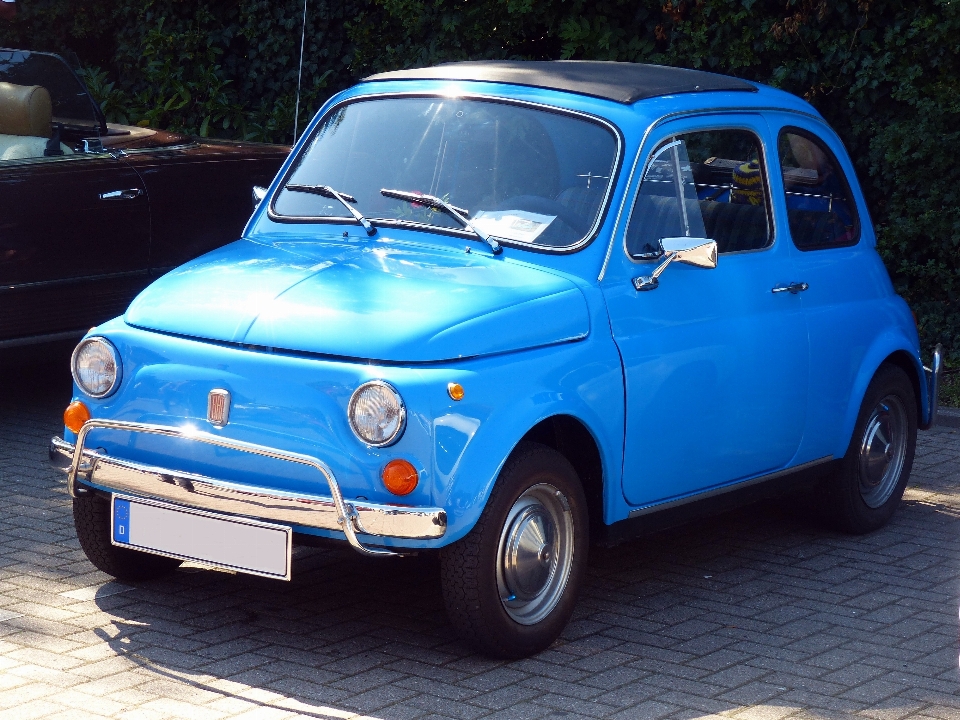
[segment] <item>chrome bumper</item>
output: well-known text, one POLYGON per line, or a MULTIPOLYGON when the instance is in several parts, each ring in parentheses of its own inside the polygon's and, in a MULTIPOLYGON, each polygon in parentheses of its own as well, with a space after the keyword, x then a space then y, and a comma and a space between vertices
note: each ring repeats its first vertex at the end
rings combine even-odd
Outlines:
POLYGON ((928 429, 936 424, 938 411, 938 400, 939 382, 942 369, 942 345, 938 343, 934 351, 930 368, 924 367, 925 375, 927 384, 929 411, 926 421, 920 425, 921 429, 928 429))
POLYGON ((185 428, 93 419, 81 428, 75 445, 56 437, 51 441, 50 456, 54 464, 66 472, 69 493, 77 498, 77 479, 119 491, 213 511, 300 526, 343 532, 351 546, 363 554, 385 556, 399 554, 385 549, 365 547, 355 534, 404 539, 433 539, 442 537, 446 529, 446 512, 437 508, 418 508, 345 501, 332 471, 321 461, 311 456, 287 452, 185 428), (311 467, 323 475, 332 497, 299 494, 222 481, 206 477, 127 461, 84 447, 88 433, 97 428, 180 438, 311 467))

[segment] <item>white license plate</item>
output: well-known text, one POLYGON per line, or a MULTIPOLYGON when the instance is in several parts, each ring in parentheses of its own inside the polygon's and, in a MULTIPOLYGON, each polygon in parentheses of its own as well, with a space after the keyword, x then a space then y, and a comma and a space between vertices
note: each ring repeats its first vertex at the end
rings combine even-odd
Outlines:
POLYGON ((165 556, 193 561, 228 570, 290 581, 292 537, 292 528, 251 519, 228 516, 141 498, 113 494, 112 503, 111 541, 114 545, 165 556))

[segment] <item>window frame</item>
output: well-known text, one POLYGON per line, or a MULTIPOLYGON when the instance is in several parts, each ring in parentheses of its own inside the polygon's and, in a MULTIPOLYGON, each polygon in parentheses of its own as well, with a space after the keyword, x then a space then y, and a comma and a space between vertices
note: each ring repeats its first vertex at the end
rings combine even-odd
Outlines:
POLYGON ((749 133, 757 141, 760 151, 759 155, 765 190, 764 196, 769 240, 768 244, 761 248, 720 253, 724 257, 771 251, 775 247, 778 239, 776 219, 774 215, 776 204, 772 202, 773 190, 769 173, 764 170, 769 167, 767 147, 762 137, 755 129, 738 125, 724 125, 720 126, 687 130, 681 133, 667 134, 656 144, 645 159, 639 181, 633 193, 630 209, 623 231, 622 246, 625 255, 633 264, 646 264, 660 262, 662 256, 654 257, 641 257, 632 255, 627 246, 627 238, 640 190, 651 163, 663 146, 686 135, 709 132, 737 131, 749 133))
POLYGON ((815 133, 804 128, 790 125, 783 125, 778 132, 776 141, 778 165, 781 169, 780 173, 786 224, 787 229, 794 247, 801 252, 811 252, 852 247, 858 245, 862 237, 862 225, 860 221, 860 212, 845 170, 836 155, 825 141, 815 133), (841 186, 846 195, 848 204, 852 211, 853 219, 853 226, 852 239, 848 242, 836 244, 826 244, 804 247, 800 247, 797 243, 790 228, 789 215, 789 210, 787 206, 786 184, 783 180, 782 158, 780 154, 780 144, 784 135, 790 133, 810 140, 824 153, 840 173, 841 186))

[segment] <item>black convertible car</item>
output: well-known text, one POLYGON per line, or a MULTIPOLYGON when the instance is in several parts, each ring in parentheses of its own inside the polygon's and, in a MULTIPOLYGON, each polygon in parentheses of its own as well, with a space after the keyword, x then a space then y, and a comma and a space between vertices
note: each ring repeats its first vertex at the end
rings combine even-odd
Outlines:
POLYGON ((203 140, 157 130, 109 124, 77 75, 61 57, 53 54, 0 49, 0 348, 79 336, 92 326, 123 312, 131 299, 155 277, 200 254, 238 238, 251 211, 252 186, 269 184, 290 149, 283 146, 203 140))

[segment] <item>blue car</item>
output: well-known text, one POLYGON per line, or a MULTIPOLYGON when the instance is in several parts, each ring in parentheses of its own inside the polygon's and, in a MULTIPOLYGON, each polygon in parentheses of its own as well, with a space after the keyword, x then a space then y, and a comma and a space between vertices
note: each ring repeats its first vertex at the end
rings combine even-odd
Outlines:
POLYGON ((889 521, 901 498, 913 461, 917 430, 935 422, 940 351, 924 369, 915 320, 890 283, 854 169, 838 137, 810 105, 793 95, 743 80, 698 71, 637 64, 570 62, 465 62, 375 75, 330 99, 313 120, 237 240, 167 273, 138 295, 124 315, 91 330, 73 352, 74 397, 50 454, 66 470, 80 544, 95 567, 121 579, 149 578, 171 571, 183 560, 289 581, 292 545, 339 541, 374 557, 436 552, 449 619, 461 636, 485 653, 512 658, 541 651, 556 639, 573 612, 591 544, 608 543, 764 495, 800 486, 837 527, 853 533, 871 532, 889 521))

